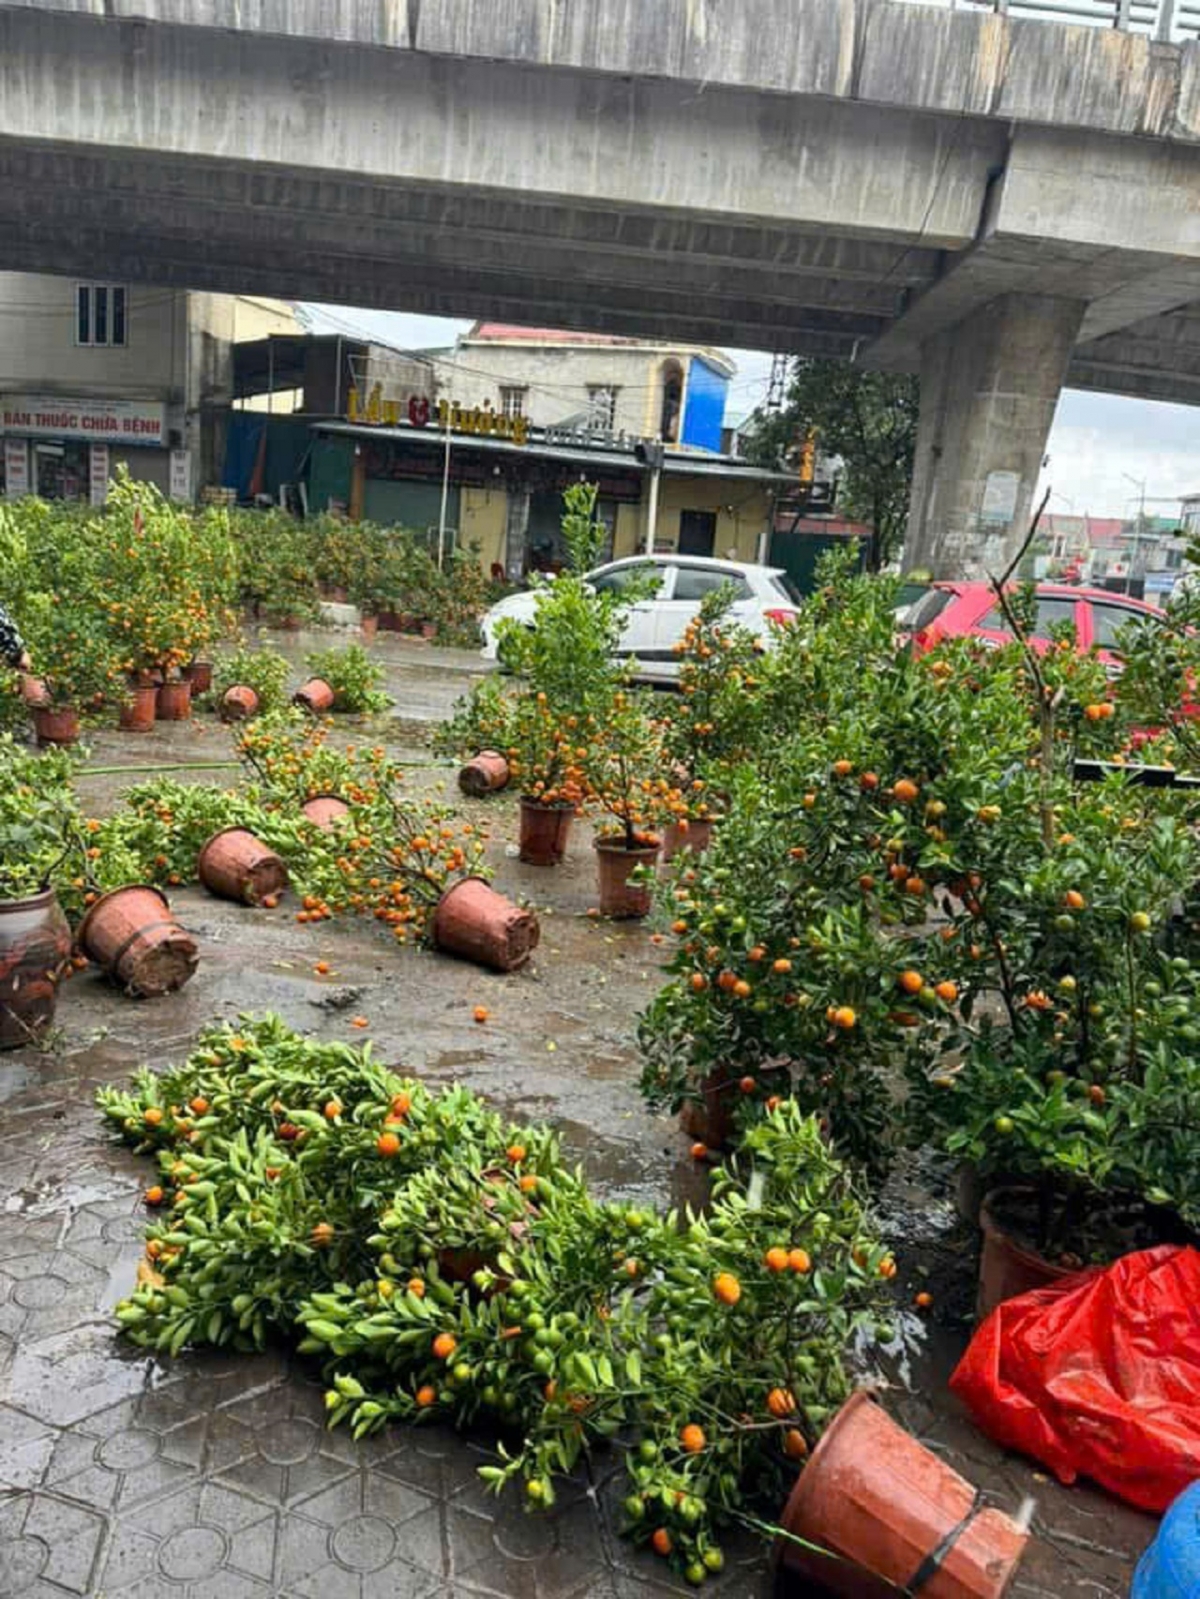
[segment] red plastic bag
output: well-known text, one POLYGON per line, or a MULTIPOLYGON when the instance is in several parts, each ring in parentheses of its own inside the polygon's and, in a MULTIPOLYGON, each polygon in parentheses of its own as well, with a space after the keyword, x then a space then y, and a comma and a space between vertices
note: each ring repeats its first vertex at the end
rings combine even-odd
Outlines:
POLYGON ((951 1387, 990 1438, 1043 1462, 1065 1484, 1084 1474, 1116 1495, 1144 1509, 1161 1513, 1200 1473, 1200 1251, 1162 1246, 1125 1256, 1110 1267, 1088 1271, 1000 1304, 979 1328, 951 1380, 951 1387))

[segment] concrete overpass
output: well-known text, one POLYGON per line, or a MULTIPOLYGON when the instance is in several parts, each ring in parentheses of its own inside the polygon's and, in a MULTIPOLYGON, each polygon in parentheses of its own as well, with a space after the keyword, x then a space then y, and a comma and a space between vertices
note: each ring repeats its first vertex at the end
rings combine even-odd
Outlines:
POLYGON ((838 356, 922 374, 922 414, 909 563, 951 572, 994 560, 1023 524, 1062 381, 1169 399, 1200 399, 1200 44, 1163 42, 1128 32, 869 0, 29 0, 0 6, 0 267, 619 331, 838 356))

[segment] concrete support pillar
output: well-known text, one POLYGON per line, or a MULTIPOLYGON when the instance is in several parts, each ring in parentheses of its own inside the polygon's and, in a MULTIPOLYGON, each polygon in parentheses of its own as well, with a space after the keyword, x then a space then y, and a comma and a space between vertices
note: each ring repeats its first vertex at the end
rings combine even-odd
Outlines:
POLYGON ((1081 300, 1014 294, 998 298, 957 325, 932 337, 924 348, 920 378, 920 415, 904 564, 906 572, 928 572, 935 578, 977 578, 1002 570, 1029 526, 1033 497, 1057 400, 1085 307, 1081 300))

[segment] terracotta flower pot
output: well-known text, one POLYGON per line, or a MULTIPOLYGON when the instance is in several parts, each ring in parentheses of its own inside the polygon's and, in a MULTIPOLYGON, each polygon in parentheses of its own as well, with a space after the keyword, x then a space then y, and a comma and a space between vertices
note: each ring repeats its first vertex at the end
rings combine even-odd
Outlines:
POLYGON ((213 664, 209 660, 197 659, 184 669, 184 678, 190 685, 192 699, 207 693, 211 690, 213 674, 213 664))
POLYGON ((714 823, 710 818, 674 821, 665 828, 663 837, 662 860, 669 861, 684 850, 689 850, 696 855, 702 854, 711 845, 714 823))
POLYGON ((350 808, 345 801, 335 795, 317 795, 307 801, 302 807, 302 814, 310 821, 324 830, 331 828, 337 821, 349 814, 350 808))
POLYGON ((254 689, 246 685, 234 685, 229 688, 222 697, 220 709, 221 719, 226 722, 234 722, 250 718, 257 713, 259 706, 259 697, 254 689))
POLYGON ((50 702, 49 688, 44 678, 29 673, 20 673, 19 686, 21 696, 26 705, 35 708, 47 706, 50 702))
POLYGON ((165 681, 157 690, 156 716, 158 720, 173 721, 189 719, 191 712, 191 686, 187 679, 182 679, 165 681))
POLYGON ((1001 1302, 1060 1280, 1077 1269, 1054 1264, 1034 1251, 1020 1244, 1000 1226, 993 1211, 1006 1200, 1027 1197, 1035 1203, 1034 1190, 1018 1188, 994 1188, 986 1195, 979 1211, 979 1222, 983 1239, 980 1263, 980 1275, 976 1309, 978 1319, 982 1320, 1001 1302))
POLYGON ((423 639, 428 640, 433 640, 437 634, 437 624, 429 621, 423 621, 420 625, 420 632, 423 639))
POLYGON ((72 708, 57 708, 46 705, 32 707, 32 716, 36 738, 39 745, 69 745, 78 741, 80 734, 80 723, 77 711, 72 708))
POLYGON ((197 943, 172 916, 166 895, 151 885, 129 885, 104 895, 92 905, 77 930, 76 941, 82 952, 134 996, 153 997, 176 990, 187 982, 198 965, 197 943))
POLYGON ((507 759, 495 750, 483 750, 460 768, 457 781, 462 792, 473 797, 478 797, 503 789, 509 781, 509 769, 507 759))
POLYGON ((629 879, 636 866, 653 866, 658 858, 660 847, 658 843, 627 849, 621 839, 601 839, 594 840, 599 872, 599 908, 602 915, 619 919, 639 918, 648 915, 652 902, 652 886, 648 883, 630 884, 629 879))
POLYGON ((792 1579, 821 1585, 818 1591, 847 1598, 919 1591, 921 1599, 1001 1599, 1009 1587, 1029 1534, 1001 1510, 976 1508, 975 1491, 967 1481, 891 1420, 867 1392, 858 1392, 836 1414, 800 1475, 780 1520, 786 1532, 831 1552, 826 1558, 781 1538, 776 1541, 775 1558, 792 1579), (935 1568, 920 1581, 927 1563, 935 1568))
POLYGON ((376 639, 379 625, 379 618, 375 615, 362 615, 360 619, 360 630, 362 638, 368 643, 376 639))
POLYGON ((321 714, 332 709, 335 697, 334 691, 330 685, 322 679, 314 677, 306 681, 293 696, 293 703, 307 710, 313 714, 321 714))
POLYGON ((153 730, 156 718, 157 690, 152 686, 137 686, 128 689, 126 698, 121 705, 119 715, 119 728, 124 731, 135 732, 148 732, 153 730))
POLYGON ((402 630, 400 615, 394 610, 383 610, 378 613, 376 620, 378 629, 384 631, 398 632, 402 630))
POLYGON ((569 805, 545 805, 524 795, 520 803, 519 859, 528 864, 548 866, 560 863, 565 853, 575 807, 569 805))
POLYGON ((216 896, 252 905, 258 903, 265 897, 279 894, 286 886, 288 878, 287 870, 279 856, 243 827, 229 827, 213 835, 201 849, 197 864, 198 876, 206 888, 216 896))
POLYGON ((481 878, 471 877, 449 888, 439 900, 432 921, 432 938, 436 947, 503 972, 511 971, 524 964, 538 943, 540 936, 539 922, 533 913, 518 906, 494 890, 481 878))
POLYGON ((59 977, 73 947, 69 926, 52 888, 21 899, 0 900, 0 1050, 14 1049, 32 1041, 54 1021, 59 977))

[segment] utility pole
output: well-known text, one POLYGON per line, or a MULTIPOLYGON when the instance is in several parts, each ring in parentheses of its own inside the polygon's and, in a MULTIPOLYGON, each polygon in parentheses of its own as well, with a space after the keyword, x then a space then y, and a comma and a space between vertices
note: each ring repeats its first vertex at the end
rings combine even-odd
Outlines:
POLYGON ((1134 479, 1131 475, 1122 473, 1122 477, 1139 489, 1139 510, 1134 537, 1134 545, 1125 586, 1126 595, 1130 592, 1131 584, 1136 572, 1142 534, 1145 526, 1146 479, 1134 479))
POLYGON ((440 572, 444 567, 444 551, 446 527, 451 448, 451 421, 452 407, 448 407, 445 436, 443 473, 438 534, 438 567, 440 572))
POLYGON ((767 412, 777 412, 782 409, 786 395, 790 359, 787 355, 777 352, 773 356, 765 407, 767 412))
POLYGON ((650 472, 645 549, 646 555, 653 555, 657 518, 660 482, 664 457, 664 447, 661 441, 642 440, 635 447, 635 457, 648 468, 650 472))

